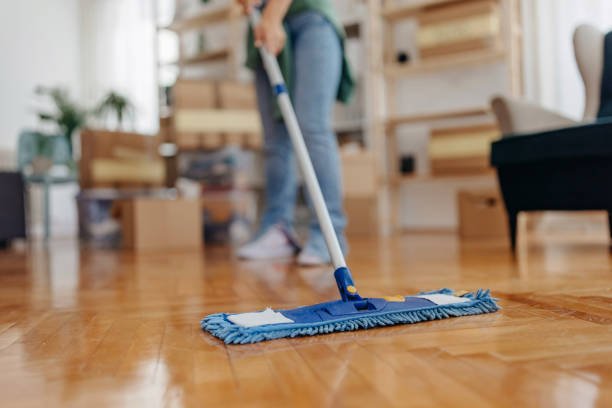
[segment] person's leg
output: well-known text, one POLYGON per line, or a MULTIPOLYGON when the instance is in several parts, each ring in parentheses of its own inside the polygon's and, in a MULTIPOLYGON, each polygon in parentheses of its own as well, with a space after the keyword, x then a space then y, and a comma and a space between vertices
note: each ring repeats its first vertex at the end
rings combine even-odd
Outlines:
MULTIPOLYGON (((343 249, 346 250, 346 242, 344 236, 345 219, 342 206, 342 198, 340 168, 337 140, 332 128, 331 119, 341 73, 342 53, 340 41, 332 25, 320 15, 312 12, 307 12, 290 19, 288 23, 294 48, 295 74, 292 95, 299 123, 309 152, 335 229, 343 249)), ((309 239, 304 251, 319 255, 324 262, 330 259, 318 222, 310 205, 313 218, 311 223, 309 239)))
POLYGON ((265 208, 260 229, 263 232, 272 225, 281 224, 285 227, 290 228, 293 222, 297 186, 295 165, 293 152, 290 139, 285 126, 283 122, 278 120, 274 117, 275 101, 267 75, 262 68, 256 71, 256 89, 264 136, 265 174, 266 183, 265 196, 265 208))
POLYGON ((297 247, 297 241, 293 238, 292 228, 297 184, 293 152, 288 134, 283 122, 275 119, 274 114, 275 105, 270 84, 264 71, 261 67, 255 73, 255 84, 264 137, 265 173, 266 184, 265 189, 265 208, 258 232, 252 241, 239 249, 237 254, 240 258, 249 259, 270 259, 283 258, 293 255, 297 247))

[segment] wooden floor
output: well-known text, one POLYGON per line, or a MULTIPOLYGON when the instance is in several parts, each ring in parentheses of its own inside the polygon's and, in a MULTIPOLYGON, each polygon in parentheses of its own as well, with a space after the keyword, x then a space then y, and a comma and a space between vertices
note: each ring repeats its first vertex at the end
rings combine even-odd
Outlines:
POLYGON ((612 263, 604 226, 593 231, 570 227, 558 232, 533 234, 521 242, 519 257, 514 260, 503 242, 460 243, 453 235, 407 235, 388 240, 353 239, 350 262, 362 295, 408 294, 445 287, 460 289, 491 287, 504 309, 498 313, 382 329, 227 347, 199 330, 199 319, 211 312, 257 310, 266 306, 289 307, 323 301, 337 295, 328 269, 299 269, 290 265, 237 263, 222 248, 201 253, 157 253, 137 256, 123 251, 81 250, 72 242, 63 242, 0 253, 0 399, 2 407, 105 406, 153 407, 162 406, 221 406, 338 407, 342 406, 443 407, 612 407, 612 263))

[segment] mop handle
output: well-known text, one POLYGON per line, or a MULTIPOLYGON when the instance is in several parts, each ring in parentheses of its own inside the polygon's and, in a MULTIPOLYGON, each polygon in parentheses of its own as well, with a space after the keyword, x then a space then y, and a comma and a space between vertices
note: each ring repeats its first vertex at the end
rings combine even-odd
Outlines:
MULTIPOLYGON (((309 194, 329 252, 335 269, 347 266, 336 234, 319 184, 294 110, 287 91, 283 76, 275 56, 262 46, 259 50, 264 66, 277 98, 278 104, 288 131, 309 194)), ((260 13, 258 9, 253 9, 249 16, 250 23, 253 28, 259 24, 260 18, 260 13)))

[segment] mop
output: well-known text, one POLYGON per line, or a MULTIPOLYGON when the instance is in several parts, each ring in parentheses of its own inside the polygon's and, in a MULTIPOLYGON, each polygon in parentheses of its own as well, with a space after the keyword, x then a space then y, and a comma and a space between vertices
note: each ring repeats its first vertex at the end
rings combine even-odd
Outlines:
MULTIPOLYGON (((409 296, 392 296, 380 298, 365 298, 360 296, 344 258, 334 229, 291 102, 276 58, 262 46, 259 50, 266 71, 273 88, 301 170, 335 270, 334 275, 341 299, 328 302, 285 310, 275 310, 268 308, 262 311, 246 313, 218 313, 206 316, 201 322, 201 327, 227 344, 245 344, 281 338, 307 336, 421 322, 447 318, 495 312, 500 309, 488 290, 478 290, 474 292, 460 294, 446 289, 409 296)), ((255 9, 250 15, 251 26, 256 27, 261 16, 255 9)))

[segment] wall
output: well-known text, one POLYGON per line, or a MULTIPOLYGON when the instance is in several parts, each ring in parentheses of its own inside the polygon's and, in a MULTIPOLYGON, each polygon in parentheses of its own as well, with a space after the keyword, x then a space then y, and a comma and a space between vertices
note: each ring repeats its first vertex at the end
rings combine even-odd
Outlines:
MULTIPOLYGON (((88 105, 96 104, 110 91, 118 92, 128 97, 134 106, 134 115, 124 123, 124 129, 149 134, 157 132, 159 119, 156 81, 155 30, 153 0, 81 0, 81 74, 81 96, 88 105)), ((112 128, 117 125, 111 122, 98 124, 112 128)))
POLYGON ((587 23, 595 26, 603 31, 609 31, 612 27, 612 1, 606 0, 523 0, 524 35, 525 83, 525 97, 530 100, 548 108, 558 111, 565 115, 578 120, 582 119, 584 108, 584 87, 575 62, 572 39, 575 28, 581 24, 587 23))
MULTIPOLYGON (((38 121, 34 113, 36 105, 40 103, 34 95, 34 88, 39 85, 66 87, 74 98, 78 98, 80 89, 80 63, 79 0, 21 0, 0 2, 0 49, 2 53, 0 65, 0 168, 14 166, 18 133, 25 128, 38 127, 38 121)), ((76 212, 74 208, 74 196, 77 190, 77 185, 67 185, 53 188, 51 197, 52 207, 51 219, 54 236, 74 235, 76 228, 76 212)), ((32 235, 39 235, 41 231, 42 197, 40 189, 33 187, 30 191, 30 208, 31 229, 32 235)))
POLYGON ((0 151, 15 151, 18 132, 25 127, 34 127, 38 123, 33 111, 33 90, 38 84, 66 86, 77 97, 79 90, 79 49, 80 45, 79 24, 79 0, 20 0, 18 1, 3 1, 0 5, 0 49, 2 53, 0 65, 0 151))

